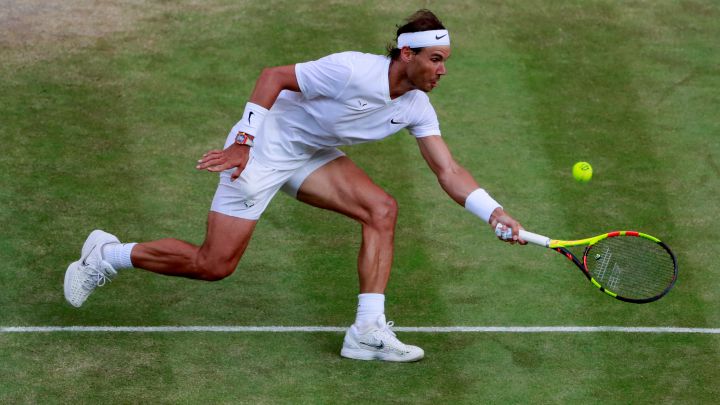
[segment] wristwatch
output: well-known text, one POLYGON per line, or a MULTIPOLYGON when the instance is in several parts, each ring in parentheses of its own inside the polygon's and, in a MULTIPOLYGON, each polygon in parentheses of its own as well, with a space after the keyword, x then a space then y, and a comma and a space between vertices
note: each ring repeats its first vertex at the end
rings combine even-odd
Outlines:
POLYGON ((254 145, 254 136, 251 135, 241 131, 236 135, 235 142, 236 143, 240 145, 245 145, 251 147, 254 145))

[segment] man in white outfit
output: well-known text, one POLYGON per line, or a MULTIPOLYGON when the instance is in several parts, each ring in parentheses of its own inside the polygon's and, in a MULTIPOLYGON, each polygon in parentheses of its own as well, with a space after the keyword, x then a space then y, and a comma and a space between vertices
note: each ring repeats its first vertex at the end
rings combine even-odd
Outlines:
POLYGON ((220 173, 220 181, 209 212, 206 239, 200 247, 174 238, 141 243, 120 243, 115 236, 99 230, 93 231, 83 246, 81 258, 68 267, 65 278, 65 297, 72 305, 79 307, 95 289, 122 269, 138 268, 162 274, 211 281, 223 279, 234 272, 248 244, 258 220, 277 191, 281 189, 303 202, 351 217, 362 224, 362 241, 358 261, 360 293, 356 321, 346 332, 341 356, 360 360, 417 361, 425 355, 421 348, 404 344, 398 340, 384 316, 384 293, 391 270, 397 209, 396 202, 336 147, 383 139, 405 128, 416 138, 422 155, 449 196, 495 229, 498 224, 514 233, 510 242, 525 243, 518 236, 519 224, 477 184, 469 172, 456 163, 442 138, 436 113, 427 95, 446 73, 445 63, 450 56, 450 34, 432 12, 420 9, 397 32, 397 47, 391 47, 387 56, 348 52, 330 55, 315 61, 263 69, 241 119, 230 131, 223 150, 212 150, 202 156, 196 168, 220 173))

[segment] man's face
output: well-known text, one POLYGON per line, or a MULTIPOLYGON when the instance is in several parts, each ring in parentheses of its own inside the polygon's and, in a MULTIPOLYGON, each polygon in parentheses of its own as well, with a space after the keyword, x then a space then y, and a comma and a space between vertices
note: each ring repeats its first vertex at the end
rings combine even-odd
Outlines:
POLYGON ((418 54, 414 54, 409 50, 407 72, 408 77, 411 82, 416 88, 425 92, 429 92, 438 85, 440 78, 447 73, 445 63, 450 56, 451 51, 449 46, 434 46, 422 49, 418 54))

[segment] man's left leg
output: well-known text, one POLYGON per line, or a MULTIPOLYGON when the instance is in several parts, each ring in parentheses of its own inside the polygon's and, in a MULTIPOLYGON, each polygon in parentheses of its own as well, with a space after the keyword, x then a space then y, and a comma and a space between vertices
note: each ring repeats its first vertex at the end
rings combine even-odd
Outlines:
MULTIPOLYGON (((364 171, 359 168, 348 158, 343 156, 329 162, 318 168, 302 180, 296 195, 297 199, 313 206, 337 212, 354 219, 362 225, 362 242, 358 258, 358 273, 360 290, 358 312, 355 324, 348 330, 341 354, 345 357, 366 360, 376 359, 390 361, 418 361, 425 355, 419 347, 402 344, 391 330, 392 322, 386 323, 384 313, 384 292, 390 276, 393 255, 394 233, 397 216, 397 202, 371 180, 364 171)), ((291 179, 289 183, 297 182, 299 179, 291 179)), ((292 194, 292 190, 284 189, 292 194)))

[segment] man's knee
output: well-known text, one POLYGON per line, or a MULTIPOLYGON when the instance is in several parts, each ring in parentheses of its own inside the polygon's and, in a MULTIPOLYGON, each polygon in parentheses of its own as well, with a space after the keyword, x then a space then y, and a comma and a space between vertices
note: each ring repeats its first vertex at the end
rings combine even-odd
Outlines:
POLYGON ((257 221, 234 217, 211 211, 208 217, 208 229, 206 238, 196 255, 194 263, 196 278, 209 281, 215 281, 223 279, 231 275, 235 270, 248 244, 257 221))
POLYGON ((391 230, 394 229, 398 214, 398 205, 396 200, 391 196, 387 194, 383 194, 374 200, 369 209, 369 219, 368 223, 372 226, 391 230))
POLYGON ((219 281, 231 275, 237 266, 237 262, 233 261, 226 261, 209 258, 198 257, 195 264, 196 269, 200 279, 207 281, 219 281))

